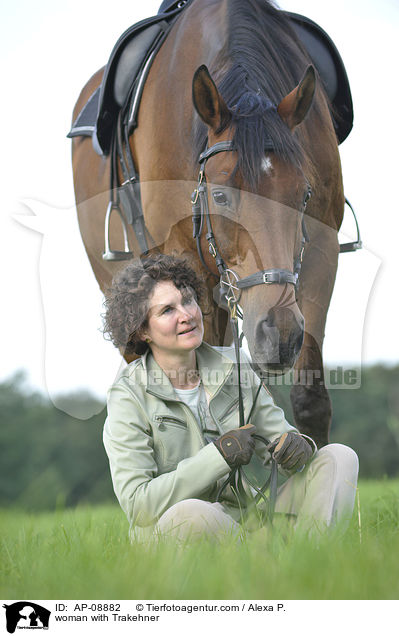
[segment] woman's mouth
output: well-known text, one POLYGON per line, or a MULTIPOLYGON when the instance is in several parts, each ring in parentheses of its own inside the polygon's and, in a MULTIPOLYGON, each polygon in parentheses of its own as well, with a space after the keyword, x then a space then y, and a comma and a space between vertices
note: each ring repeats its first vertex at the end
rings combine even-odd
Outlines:
POLYGON ((190 333, 196 329, 196 325, 193 326, 179 333, 178 335, 184 335, 190 333))

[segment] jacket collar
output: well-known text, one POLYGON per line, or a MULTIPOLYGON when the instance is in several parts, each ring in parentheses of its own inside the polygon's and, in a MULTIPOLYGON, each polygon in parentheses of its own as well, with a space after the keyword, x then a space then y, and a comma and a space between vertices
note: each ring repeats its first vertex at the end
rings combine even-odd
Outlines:
MULTIPOLYGON (((196 357, 202 383, 208 395, 212 398, 224 383, 229 375, 234 365, 234 351, 229 349, 222 352, 204 342, 203 342, 196 351, 196 357)), ((141 358, 142 364, 146 375, 147 381, 146 391, 154 395, 163 399, 179 401, 172 385, 169 379, 157 363, 149 349, 141 358)))

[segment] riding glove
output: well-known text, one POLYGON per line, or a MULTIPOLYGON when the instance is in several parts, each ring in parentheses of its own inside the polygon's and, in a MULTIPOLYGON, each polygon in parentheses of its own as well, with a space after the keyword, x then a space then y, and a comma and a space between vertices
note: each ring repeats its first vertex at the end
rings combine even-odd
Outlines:
POLYGON ((231 468, 236 468, 241 465, 245 465, 249 463, 255 447, 255 441, 252 436, 256 431, 255 426, 248 424, 240 428, 231 430, 220 437, 213 442, 231 468))
POLYGON ((309 442, 308 442, 299 434, 293 431, 286 432, 274 442, 270 444, 268 448, 276 462, 284 468, 289 470, 294 469, 298 471, 302 469, 312 456, 314 451, 309 442))

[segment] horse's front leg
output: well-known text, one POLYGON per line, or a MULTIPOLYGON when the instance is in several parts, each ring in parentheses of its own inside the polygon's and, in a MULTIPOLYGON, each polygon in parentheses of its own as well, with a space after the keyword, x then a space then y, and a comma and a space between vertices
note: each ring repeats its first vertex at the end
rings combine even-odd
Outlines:
POLYGON ((295 382, 291 389, 290 396, 296 425, 302 433, 310 436, 316 443, 319 448, 328 444, 332 411, 330 398, 324 380, 323 362, 321 352, 317 342, 310 334, 306 333, 302 350, 295 368, 295 382))
POLYGON ((319 233, 316 240, 309 245, 303 264, 298 292, 298 304, 305 318, 305 337, 301 352, 295 367, 294 382, 290 395, 296 424, 301 432, 312 437, 320 448, 328 443, 332 412, 331 403, 325 383, 322 354, 322 349, 326 318, 335 280, 338 261, 339 248, 336 233, 327 227, 324 231, 319 233))

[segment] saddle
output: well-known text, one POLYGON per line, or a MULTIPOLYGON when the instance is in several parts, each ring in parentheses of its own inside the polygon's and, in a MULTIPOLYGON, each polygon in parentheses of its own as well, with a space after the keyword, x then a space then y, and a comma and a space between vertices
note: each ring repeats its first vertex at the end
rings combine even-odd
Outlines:
MULTIPOLYGON (((109 155, 113 133, 121 109, 129 103, 128 128, 130 134, 137 125, 137 116, 144 84, 156 54, 181 11, 194 0, 164 0, 157 15, 138 22, 125 31, 115 44, 105 70, 101 85, 94 91, 80 112, 67 136, 71 138, 77 136, 91 136, 94 149, 99 154, 109 155)), ((284 12, 291 22, 294 31, 317 69, 331 104, 331 114, 339 145, 348 137, 353 125, 353 107, 349 82, 342 59, 333 41, 321 27, 308 18, 295 13, 284 12)))

